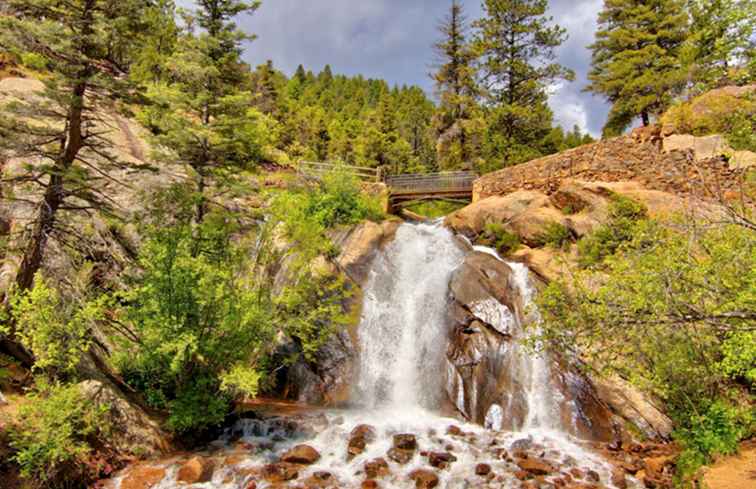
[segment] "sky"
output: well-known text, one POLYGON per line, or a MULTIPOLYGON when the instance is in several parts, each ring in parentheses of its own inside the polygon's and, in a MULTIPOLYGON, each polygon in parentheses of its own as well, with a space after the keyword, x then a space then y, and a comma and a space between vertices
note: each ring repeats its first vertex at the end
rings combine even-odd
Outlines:
MULTIPOLYGON (((245 48, 245 60, 256 66, 270 59, 279 70, 291 75, 300 63, 316 73, 329 63, 334 73, 386 79, 390 84, 418 85, 432 95, 433 85, 429 77, 434 59, 432 46, 439 36, 437 26, 448 10, 451 0, 263 0, 262 5, 255 14, 236 19, 245 31, 256 34, 258 38, 245 48)), ((559 62, 575 71, 576 81, 562 83, 554 89, 549 102, 557 122, 567 129, 576 124, 595 136, 599 136, 609 108, 602 98, 582 91, 587 82, 590 58, 587 46, 593 41, 597 15, 603 0, 550 0, 550 13, 556 22, 568 30, 569 38, 557 51, 559 62)), ((462 0, 465 11, 471 20, 482 15, 481 0, 462 0)))

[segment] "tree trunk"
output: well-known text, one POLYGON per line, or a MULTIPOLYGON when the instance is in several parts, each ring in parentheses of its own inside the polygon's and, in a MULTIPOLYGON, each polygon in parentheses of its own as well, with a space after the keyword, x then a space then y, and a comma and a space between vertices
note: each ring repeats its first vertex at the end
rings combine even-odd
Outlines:
MULTIPOLYGON (((63 203, 65 196, 65 174, 71 167, 83 145, 82 128, 82 117, 84 105, 84 98, 87 88, 86 82, 81 81, 74 87, 72 100, 67 119, 68 129, 66 133, 66 140, 60 155, 54 165, 54 171, 51 175, 42 200, 40 204, 32 233, 23 255, 16 278, 16 283, 20 291, 31 289, 35 275, 41 266, 48 238, 54 227, 58 210, 63 203)), ((82 79, 89 78, 85 73, 82 79)))
POLYGON ((644 127, 645 127, 649 126, 650 122, 650 120, 648 112, 645 110, 641 112, 642 122, 644 127))

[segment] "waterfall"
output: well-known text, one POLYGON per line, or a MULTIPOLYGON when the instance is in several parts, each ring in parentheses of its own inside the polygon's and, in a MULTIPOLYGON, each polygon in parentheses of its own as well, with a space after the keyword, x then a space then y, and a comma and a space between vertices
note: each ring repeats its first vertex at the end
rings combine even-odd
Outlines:
POLYGON ((441 226, 427 224, 401 225, 394 241, 375 259, 365 291, 362 320, 359 329, 360 358, 359 378, 354 397, 357 403, 369 408, 386 407, 404 409, 420 408, 435 409, 439 407, 443 390, 443 380, 445 345, 448 334, 446 313, 447 307, 448 285, 451 274, 464 258, 464 252, 449 231, 441 226))
MULTIPOLYGON (((402 224, 394 240, 375 257, 364 291, 363 309, 358 332, 359 348, 358 376, 352 395, 352 407, 344 410, 318 409, 292 415, 283 414, 240 420, 208 451, 198 455, 215 461, 211 481, 188 485, 179 484, 180 468, 189 457, 153 463, 165 471, 161 481, 151 489, 227 489, 301 487, 302 482, 320 487, 323 480, 333 480, 331 487, 359 487, 367 477, 367 464, 382 461, 386 472, 379 476, 381 488, 406 489, 417 487, 411 476, 419 470, 433 477, 440 489, 468 489, 474 487, 521 488, 522 484, 517 475, 522 470, 518 461, 501 455, 525 450, 539 461, 546 456, 556 472, 546 477, 557 478, 560 471, 580 467, 583 473, 594 470, 609 488, 612 466, 574 442, 559 426, 559 399, 552 384, 549 359, 523 348, 524 322, 539 322, 533 305, 534 292, 526 266, 511 262, 510 286, 521 298, 513 310, 493 300, 477 312, 492 321, 512 326, 513 341, 506 341, 502 359, 516 380, 513 388, 525 401, 527 412, 523 423, 512 431, 502 431, 504 421, 513 418, 508 406, 493 404, 488 411, 484 427, 441 415, 448 364, 446 356, 453 321, 449 314, 450 295, 449 286, 453 273, 463 262, 468 252, 444 226, 427 224, 402 224), (298 466, 288 486, 278 485, 277 463, 287 451, 304 442, 320 456, 312 465, 298 466), (396 435, 415 438, 418 446, 396 459, 396 435), (356 432, 371 433, 370 438, 355 442, 359 450, 347 456, 356 432), (478 469, 487 466, 491 477, 483 478, 478 469), (259 475, 274 469, 274 477, 267 480, 259 475)), ((129 471, 116 476, 111 487, 125 489, 129 471)), ((475 247, 499 258, 493 250, 475 247)), ((459 406, 465 400, 450 399, 459 406)))

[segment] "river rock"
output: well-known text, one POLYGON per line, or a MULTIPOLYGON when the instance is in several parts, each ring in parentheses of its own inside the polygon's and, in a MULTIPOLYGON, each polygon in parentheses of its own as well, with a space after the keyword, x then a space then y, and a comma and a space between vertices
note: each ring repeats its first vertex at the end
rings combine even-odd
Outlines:
POLYGON ((534 475, 546 475, 557 472, 557 468, 548 461, 535 458, 517 459, 517 464, 522 470, 534 475))
POLYGON ((482 476, 486 476, 490 474, 492 470, 490 464, 480 463, 476 465, 475 470, 476 475, 482 476))
POLYGON ((278 483, 296 479, 299 475, 298 469, 296 465, 284 462, 269 464, 263 467, 262 476, 267 482, 278 483))
POLYGON ((390 474, 389 466, 386 460, 382 458, 377 458, 365 463, 364 466, 364 470, 368 478, 373 479, 381 478, 386 476, 390 474))
POLYGON ((626 476, 624 470, 620 468, 616 468, 612 470, 611 479, 611 484, 615 486, 618 489, 627 489, 628 486, 626 476))
POLYGON ((369 479, 370 480, 366 480, 361 483, 361 489, 379 489, 380 487, 379 483, 375 480, 369 479))
POLYGON ((177 477, 178 482, 188 484, 192 484, 209 482, 212 478, 215 467, 214 461, 200 457, 194 457, 181 465, 178 472, 177 477))
POLYGON ((320 455, 318 451, 312 447, 308 445, 301 444, 294 447, 282 455, 281 461, 291 464, 308 465, 314 464, 316 462, 320 459, 320 455))
POLYGON ((335 487, 338 483, 335 477, 330 472, 324 471, 317 471, 303 481, 304 485, 307 489, 317 489, 335 487))
POLYGON ((418 489, 430 489, 436 487, 439 483, 439 479, 437 475, 431 471, 426 469, 418 469, 411 471, 408 477, 415 482, 415 487, 418 489))
POLYGON ((347 459, 350 460, 356 456, 364 452, 366 445, 374 441, 376 435, 375 430, 372 426, 363 424, 364 425, 359 425, 352 430, 348 444, 347 455, 347 459))
POLYGON ((130 469, 121 483, 120 489, 151 489, 163 480, 166 475, 166 471, 164 468, 144 466, 138 466, 130 469))
POLYGON ((417 443, 415 435, 411 434, 398 434, 393 436, 393 446, 396 448, 406 450, 410 450, 414 451, 417 447, 417 443))
POLYGON ((436 468, 444 469, 448 467, 451 463, 457 460, 455 456, 450 453, 446 452, 429 452, 428 455, 428 460, 430 465, 436 468))
POLYGON ((414 456, 414 450, 407 450, 394 447, 387 452, 388 458, 398 463, 403 465, 409 462, 414 456))

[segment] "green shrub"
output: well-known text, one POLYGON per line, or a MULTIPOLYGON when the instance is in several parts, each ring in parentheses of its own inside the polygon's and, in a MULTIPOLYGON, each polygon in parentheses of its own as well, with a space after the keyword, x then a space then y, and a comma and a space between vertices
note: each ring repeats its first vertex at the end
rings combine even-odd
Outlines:
POLYGON ((578 352, 590 366, 621 375, 661 400, 676 426, 676 437, 686 448, 678 465, 683 475, 689 475, 715 454, 732 453, 739 440, 753 432, 753 384, 756 335, 752 332, 756 285, 756 269, 752 266, 756 255, 756 233, 743 226, 677 221, 674 226, 665 226, 650 219, 636 222, 633 237, 613 256, 607 257, 601 270, 580 270, 570 277, 569 281, 552 282, 537 299, 543 320, 541 340, 549 342, 554 350, 578 352))
POLYGON ((379 220, 384 217, 379 201, 375 198, 366 194, 362 189, 358 180, 348 174, 337 171, 328 174, 323 177, 321 186, 316 190, 307 192, 307 200, 305 212, 312 217, 325 228, 329 228, 342 224, 356 224, 366 219, 379 220))
POLYGON ((21 54, 21 64, 27 68, 37 71, 43 71, 47 69, 48 65, 48 60, 39 54, 29 52, 21 54))
POLYGON ((120 295, 119 321, 130 326, 138 340, 120 338, 125 351, 115 360, 128 383, 144 392, 147 400, 155 407, 168 410, 168 427, 180 433, 206 428, 222 421, 235 395, 255 396, 261 375, 261 363, 272 342, 274 332, 271 308, 260 288, 254 273, 250 273, 249 248, 234 239, 236 227, 222 215, 208 214, 200 227, 186 222, 150 227, 139 256, 140 273, 132 278, 131 288, 120 295))
POLYGON ((407 207, 410 211, 425 217, 432 219, 440 218, 448 215, 464 207, 464 204, 442 201, 422 201, 424 202, 417 203, 407 207))
POLYGON ((503 256, 513 253, 519 248, 521 243, 520 239, 517 235, 506 230, 505 226, 500 223, 489 223, 484 226, 483 236, 479 237, 479 242, 488 246, 492 246, 503 256))
POLYGON ((536 237, 535 244, 540 247, 545 246, 552 247, 558 249, 564 248, 572 239, 572 234, 568 228, 560 223, 550 222, 544 227, 544 231, 536 237))
POLYGON ((647 218, 647 210, 644 205, 626 197, 614 194, 608 210, 608 222, 604 225, 600 226, 590 234, 584 237, 578 242, 579 260, 580 265, 584 267, 591 267, 602 263, 605 258, 616 253, 622 245, 631 241, 638 233, 637 224, 647 218))
POLYGON ((75 370, 83 354, 88 350, 91 343, 91 328, 93 324, 104 317, 105 297, 94 301, 80 303, 71 299, 65 300, 57 289, 49 285, 42 275, 38 274, 35 279, 33 288, 12 298, 12 311, 16 320, 16 335, 22 344, 35 355, 35 369, 68 372, 75 370))
POLYGON ((97 469, 89 462, 93 444, 107 435, 108 427, 104 423, 104 415, 107 410, 107 406, 96 407, 82 396, 77 385, 50 384, 40 380, 34 392, 29 395, 19 411, 17 420, 12 426, 10 432, 11 446, 16 452, 12 459, 20 466, 22 476, 44 487, 57 487, 58 483, 79 479, 86 480, 97 476, 97 469))
POLYGON ((677 469, 677 476, 681 481, 693 475, 702 466, 711 462, 713 456, 720 455, 729 455, 737 452, 739 442, 752 432, 754 420, 750 410, 737 408, 722 400, 716 400, 701 414, 694 414, 680 423, 680 427, 674 432, 674 436, 682 445, 684 449, 676 463, 677 469))

